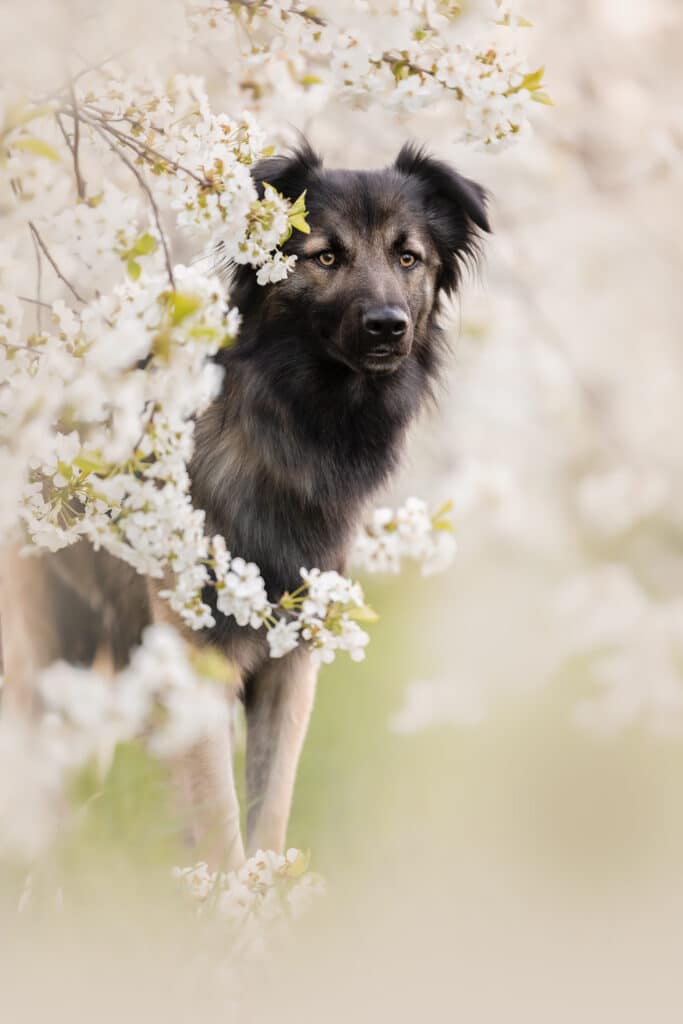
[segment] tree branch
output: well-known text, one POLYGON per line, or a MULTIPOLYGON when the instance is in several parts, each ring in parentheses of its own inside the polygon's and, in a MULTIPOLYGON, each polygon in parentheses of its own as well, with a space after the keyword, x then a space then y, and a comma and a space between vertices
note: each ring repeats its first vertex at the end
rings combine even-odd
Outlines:
POLYGON ((164 254, 167 274, 173 291, 177 290, 173 273, 168 244, 165 232, 162 225, 160 214, 156 201, 148 184, 138 169, 110 139, 102 126, 95 122, 88 122, 103 139, 107 145, 129 169, 136 179, 148 198, 160 237, 164 254))
MULTIPOLYGON (((151 162, 151 157, 162 161, 175 170, 178 170, 192 178, 203 187, 207 187, 208 181, 190 169, 184 166, 177 161, 169 158, 162 153, 145 143, 139 141, 135 138, 113 127, 111 123, 99 109, 87 105, 88 111, 92 110, 97 116, 97 122, 82 116, 82 120, 94 127, 98 127, 112 135, 121 143, 131 149, 141 158, 151 162)), ((130 119, 122 118, 125 122, 130 123, 130 119)), ((64 111, 71 116, 71 111, 64 111)))
POLYGON ((27 296, 17 295, 17 298, 21 301, 25 302, 50 310, 52 308, 49 303, 44 302, 39 299, 32 298, 27 296))
POLYGON ((85 183, 80 172, 79 159, 80 123, 80 118, 78 105, 76 97, 73 78, 69 79, 69 90, 73 112, 74 129, 72 151, 77 188, 79 199, 84 200, 86 192, 85 183))
POLYGON ((79 294, 75 288, 64 275, 51 255, 33 222, 29 220, 28 225, 35 243, 38 245, 52 267, 58 277, 68 288, 76 299, 78 301, 85 304, 86 300, 79 294))
POLYGON ((34 234, 32 238, 36 260, 36 293, 38 306, 36 312, 36 324, 38 332, 42 332, 42 318, 41 309, 42 303, 41 299, 42 283, 42 265, 41 252, 34 234))

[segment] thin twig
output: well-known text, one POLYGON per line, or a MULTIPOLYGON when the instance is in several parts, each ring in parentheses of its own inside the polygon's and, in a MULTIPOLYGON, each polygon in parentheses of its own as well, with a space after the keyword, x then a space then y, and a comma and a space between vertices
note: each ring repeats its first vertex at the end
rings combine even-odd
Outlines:
MULTIPOLYGON (((283 9, 284 14, 297 16, 318 26, 324 27, 328 24, 324 19, 309 9, 298 9, 293 7, 283 9)), ((272 3, 268 0, 237 0, 238 5, 244 9, 257 11, 261 8, 268 10, 272 10, 272 3)), ((231 0, 227 0, 229 6, 231 0)))
POLYGON ((36 288, 37 300, 39 304, 36 313, 36 324, 38 332, 42 332, 41 298, 42 282, 42 263, 41 252, 34 234, 32 238, 36 259, 36 288))
POLYGON ((21 295, 17 295, 17 298, 21 301, 25 302, 50 310, 52 309, 51 305, 41 300, 21 295))
MULTIPOLYGON (((155 149, 147 144, 138 140, 134 137, 114 128, 103 112, 87 104, 87 110, 93 110, 97 115, 98 120, 92 120, 81 115, 81 119, 93 127, 99 127, 115 137, 119 141, 135 152, 140 158, 147 159, 153 157, 164 162, 174 169, 183 172, 192 178, 203 187, 207 187, 208 183, 205 178, 155 149)), ((130 123, 130 118, 120 118, 120 120, 130 123)), ((66 109, 65 113, 70 114, 66 109)))
POLYGON ((140 172, 134 165, 109 138, 107 134, 99 124, 89 121, 88 123, 99 133, 108 146, 129 169, 136 179, 148 198, 160 237, 164 254, 167 273, 173 292, 176 288, 170 257, 170 254, 166 237, 161 221, 160 213, 152 192, 149 186, 140 172))
POLYGON ((28 225, 33 237, 59 278, 69 289, 76 299, 78 301, 85 304, 86 300, 81 296, 61 271, 51 255, 33 222, 29 220, 28 225))
POLYGON ((61 111, 55 111, 55 116, 57 123, 65 142, 70 152, 73 153, 73 148, 72 141, 67 132, 62 122, 61 117, 61 111))
POLYGON ((82 56, 76 51, 73 51, 79 59, 87 65, 74 74, 71 79, 72 83, 76 82, 81 78, 90 73, 99 71, 108 64, 116 61, 118 57, 129 52, 127 49, 121 49, 114 54, 95 64, 87 64, 82 56))
POLYGON ((74 80, 70 77, 69 84, 69 89, 73 112, 73 118, 74 128, 72 152, 77 188, 79 199, 83 200, 86 194, 85 183, 81 174, 79 162, 80 120, 79 110, 74 87, 74 80))

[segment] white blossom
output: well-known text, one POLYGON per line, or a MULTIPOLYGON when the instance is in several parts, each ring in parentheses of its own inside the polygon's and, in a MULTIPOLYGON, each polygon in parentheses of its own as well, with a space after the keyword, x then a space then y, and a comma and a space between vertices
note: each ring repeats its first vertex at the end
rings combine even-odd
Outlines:
POLYGON ((431 575, 445 570, 450 566, 457 547, 448 515, 452 505, 451 501, 431 514, 423 500, 411 496, 397 511, 389 508, 377 508, 356 535, 351 556, 352 564, 369 572, 398 573, 405 558, 420 563, 422 575, 431 575))
POLYGON ((63 751, 66 766, 78 765, 102 748, 110 750, 119 742, 142 737, 152 753, 163 758, 176 756, 191 748, 202 738, 226 727, 229 720, 228 707, 217 685, 202 681, 189 659, 184 643, 170 626, 154 625, 145 630, 142 644, 134 651, 128 666, 113 679, 106 679, 95 671, 58 663, 43 671, 36 682, 45 717, 44 728, 54 750, 63 751))
POLYGON ((217 608, 225 615, 233 616, 239 625, 259 628, 272 609, 267 597, 265 584, 255 563, 247 563, 240 557, 230 558, 228 570, 218 577, 217 592, 217 608))
POLYGON ((292 921, 302 916, 325 891, 325 884, 320 876, 308 870, 308 859, 303 852, 290 847, 284 855, 258 849, 239 869, 228 872, 212 871, 204 861, 185 868, 174 867, 173 875, 196 904, 198 913, 205 917, 211 915, 227 927, 226 939, 231 942, 233 950, 250 957, 261 957, 274 942, 287 941, 292 921))
POLYGON ((297 620, 288 621, 282 617, 268 630, 266 634, 271 657, 276 658, 282 657, 296 648, 299 642, 300 624, 297 620))

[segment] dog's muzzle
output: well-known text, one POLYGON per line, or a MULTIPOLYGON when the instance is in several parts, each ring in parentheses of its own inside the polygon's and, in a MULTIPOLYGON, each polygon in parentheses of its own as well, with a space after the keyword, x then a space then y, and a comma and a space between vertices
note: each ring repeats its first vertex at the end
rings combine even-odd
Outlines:
POLYGON ((409 353, 411 346, 411 337, 409 316, 399 307, 387 305, 367 309, 362 313, 360 334, 363 368, 376 373, 392 373, 409 353))

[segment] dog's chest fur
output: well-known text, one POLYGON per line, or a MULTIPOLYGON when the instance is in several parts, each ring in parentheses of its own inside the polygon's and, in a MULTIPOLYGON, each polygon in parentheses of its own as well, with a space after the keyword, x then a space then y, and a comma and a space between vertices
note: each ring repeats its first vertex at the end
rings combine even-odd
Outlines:
MULTIPOLYGON (((260 566, 271 601, 299 585, 301 567, 344 570, 347 552, 367 500, 397 464, 407 425, 416 411, 425 388, 419 364, 410 365, 390 379, 368 381, 338 366, 298 365, 289 378, 274 377, 247 346, 227 355, 224 393, 197 423, 195 456, 191 466, 194 504, 206 510, 208 534, 221 533, 231 551, 260 566)), ((233 631, 229 620, 220 617, 211 639, 225 644, 233 631)))

